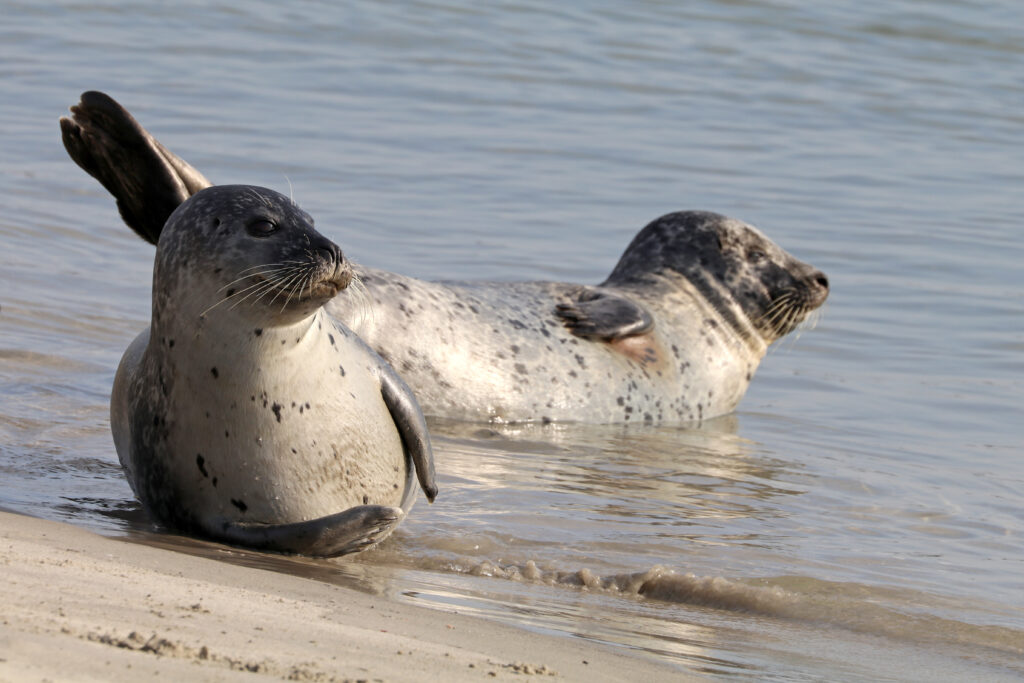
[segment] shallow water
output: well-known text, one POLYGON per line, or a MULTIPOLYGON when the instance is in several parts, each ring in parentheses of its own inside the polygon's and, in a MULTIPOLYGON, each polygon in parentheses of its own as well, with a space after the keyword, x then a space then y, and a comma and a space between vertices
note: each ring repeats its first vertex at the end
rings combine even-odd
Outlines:
POLYGON ((148 319, 152 249, 127 232, 104 189, 67 160, 55 121, 84 89, 106 89, 159 137, 216 182, 247 182, 289 191, 352 259, 424 278, 602 280, 637 229, 664 212, 686 208, 715 210, 753 222, 792 253, 829 273, 833 292, 818 326, 782 341, 764 362, 737 414, 688 428, 470 425, 433 420, 442 493, 432 507, 422 502, 382 548, 338 563, 297 560, 183 544, 192 551, 347 583, 422 604, 500 619, 546 633, 597 640, 672 662, 683 672, 758 679, 920 680, 1013 679, 1024 675, 1024 466, 1020 457, 1024 419, 1024 250, 1019 239, 1024 119, 1024 13, 1011 2, 858 3, 710 2, 569 8, 519 1, 484 7, 460 2, 329 5, 178 3, 164 8, 115 0, 105 3, 6 3, 0 34, 0 245, 0 506, 116 534, 144 534, 146 526, 116 463, 106 418, 109 389, 120 353, 148 319))

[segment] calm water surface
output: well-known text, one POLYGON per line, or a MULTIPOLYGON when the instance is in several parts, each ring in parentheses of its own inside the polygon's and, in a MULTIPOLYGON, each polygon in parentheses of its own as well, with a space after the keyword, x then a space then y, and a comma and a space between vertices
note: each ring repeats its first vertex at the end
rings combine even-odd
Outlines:
POLYGON ((545 3, 301 3, 109 3, 4 3, 0 61, 0 506, 116 534, 145 534, 148 529, 119 470, 109 434, 106 402, 119 355, 148 319, 152 250, 124 228, 106 191, 67 160, 55 121, 84 89, 104 89, 126 104, 155 134, 216 182, 255 183, 291 192, 353 259, 424 278, 603 280, 636 230, 660 214, 683 208, 716 210, 755 223, 791 252, 828 272, 834 292, 817 327, 784 340, 765 360, 737 414, 684 429, 566 425, 500 427, 433 421, 442 494, 432 507, 422 502, 394 536, 376 551, 334 563, 274 558, 186 543, 188 550, 356 585, 422 604, 504 620, 559 637, 589 638, 672 662, 683 673, 764 680, 1014 680, 1024 675, 1024 250, 1019 222, 1024 210, 1024 11, 1014 2, 793 3, 777 1, 552 5, 545 3))

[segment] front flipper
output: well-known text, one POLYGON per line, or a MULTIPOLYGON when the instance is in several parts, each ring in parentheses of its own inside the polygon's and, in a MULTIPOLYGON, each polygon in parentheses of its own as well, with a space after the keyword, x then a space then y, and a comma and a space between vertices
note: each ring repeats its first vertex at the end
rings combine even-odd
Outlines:
POLYGON ((607 292, 585 289, 573 302, 556 304, 555 313, 573 334, 584 339, 608 341, 645 334, 655 327, 653 317, 643 306, 625 297, 607 292))
POLYGON ((284 524, 268 524, 237 522, 224 522, 209 529, 209 534, 217 540, 254 549, 321 557, 330 557, 358 552, 372 546, 389 535, 403 515, 403 510, 397 507, 376 505, 364 505, 351 508, 342 512, 303 522, 284 524))
POLYGON ((188 197, 211 184, 203 175, 164 147, 119 104, 103 92, 90 91, 82 94, 80 103, 71 108, 72 118, 60 118, 64 145, 70 156, 80 167, 99 181, 116 199, 118 208, 125 223, 144 239, 155 245, 168 216, 188 197))
MULTIPOLYGON (((382 360, 378 366, 383 398, 397 427, 407 454, 414 466, 417 478, 429 502, 433 502, 438 492, 435 477, 434 461, 430 439, 423 413, 410 388, 386 362, 382 360)), ((402 502, 402 508, 407 511, 411 507, 414 496, 408 495, 408 491, 402 502)))

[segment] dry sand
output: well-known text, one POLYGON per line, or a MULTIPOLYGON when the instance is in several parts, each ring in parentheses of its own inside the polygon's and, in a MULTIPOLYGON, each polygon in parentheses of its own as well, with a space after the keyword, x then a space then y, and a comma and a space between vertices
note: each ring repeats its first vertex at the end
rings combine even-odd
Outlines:
POLYGON ((104 537, 70 525, 0 512, 0 681, 202 681, 278 679, 312 681, 547 680, 610 681, 679 679, 680 671, 657 662, 566 637, 551 637, 448 611, 421 608, 320 581, 236 565, 166 549, 104 537))

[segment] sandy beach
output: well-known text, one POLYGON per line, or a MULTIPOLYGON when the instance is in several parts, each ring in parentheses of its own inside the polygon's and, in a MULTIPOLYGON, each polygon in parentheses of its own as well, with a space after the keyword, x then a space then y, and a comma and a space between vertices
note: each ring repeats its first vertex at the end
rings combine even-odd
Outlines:
POLYGON ((0 681, 133 681, 160 675, 160 679, 212 681, 270 679, 323 681, 616 680, 653 680, 679 677, 680 671, 649 660, 611 651, 585 641, 549 637, 449 611, 426 609, 315 580, 226 563, 152 546, 103 537, 70 525, 0 512, 3 609, 0 619, 0 681))

